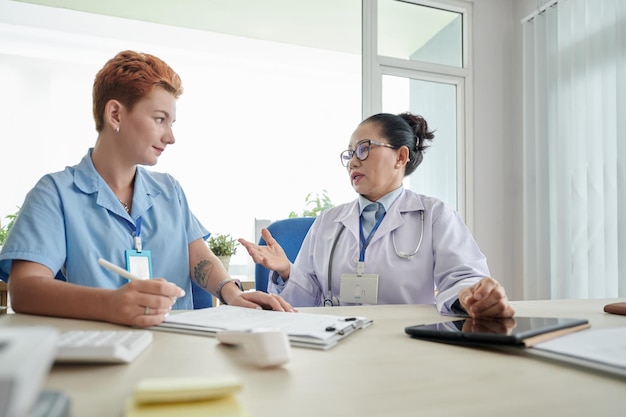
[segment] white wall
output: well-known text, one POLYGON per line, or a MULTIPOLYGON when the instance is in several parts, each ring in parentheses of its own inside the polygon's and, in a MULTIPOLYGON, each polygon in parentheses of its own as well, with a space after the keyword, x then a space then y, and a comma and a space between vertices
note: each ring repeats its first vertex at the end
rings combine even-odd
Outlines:
POLYGON ((474 90, 473 112, 475 169, 474 176, 474 234, 488 261, 492 275, 504 285, 510 299, 523 299, 523 281, 522 201, 523 197, 522 170, 522 30, 521 19, 531 13, 536 6, 535 0, 473 0, 473 58, 474 90))

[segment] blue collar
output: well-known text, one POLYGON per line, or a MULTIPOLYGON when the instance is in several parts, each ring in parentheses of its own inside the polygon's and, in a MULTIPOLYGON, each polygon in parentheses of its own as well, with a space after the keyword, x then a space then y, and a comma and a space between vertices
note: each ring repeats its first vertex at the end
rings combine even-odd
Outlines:
MULTIPOLYGON (((74 183, 84 194, 98 194, 97 200, 97 204, 105 208, 122 216, 126 216, 125 211, 107 184, 97 171, 91 158, 93 148, 91 148, 75 168, 74 173, 74 183)), ((142 166, 137 166, 135 177, 133 204, 133 213, 134 217, 140 216, 148 210, 152 205, 152 199, 161 194, 163 190, 142 166)))

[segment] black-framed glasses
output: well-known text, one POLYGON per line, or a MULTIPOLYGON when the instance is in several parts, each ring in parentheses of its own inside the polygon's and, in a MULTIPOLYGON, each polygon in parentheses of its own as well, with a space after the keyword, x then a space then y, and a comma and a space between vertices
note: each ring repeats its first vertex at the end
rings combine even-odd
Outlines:
POLYGON ((396 149, 392 145, 369 139, 366 139, 359 142, 356 146, 354 150, 348 149, 340 153, 341 164, 347 168, 353 156, 355 156, 359 161, 363 161, 367 159, 369 155, 370 150, 373 145, 387 147, 392 149, 396 149))

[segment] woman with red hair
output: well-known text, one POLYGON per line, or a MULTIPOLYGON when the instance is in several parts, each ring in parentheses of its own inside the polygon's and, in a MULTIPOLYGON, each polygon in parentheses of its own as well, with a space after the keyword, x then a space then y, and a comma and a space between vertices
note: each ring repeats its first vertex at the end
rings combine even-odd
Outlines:
POLYGON ((61 171, 44 176, 29 193, 0 256, 0 275, 8 276, 12 308, 17 312, 105 321, 136 326, 152 326, 161 322, 172 309, 192 309, 191 279, 226 304, 291 312, 292 307, 281 298, 260 292, 243 292, 240 282, 229 277, 221 263, 204 242, 209 233, 192 213, 180 184, 169 174, 149 171, 143 166, 154 166, 169 146, 176 143, 172 127, 176 117, 176 101, 183 91, 181 79, 164 61, 152 55, 124 50, 108 61, 95 77, 93 88, 93 113, 98 134, 95 144, 78 164, 61 171), (127 281, 118 275, 100 267, 97 262, 100 257, 124 267, 134 275, 151 279, 127 281), (60 272, 67 282, 54 279, 60 272))

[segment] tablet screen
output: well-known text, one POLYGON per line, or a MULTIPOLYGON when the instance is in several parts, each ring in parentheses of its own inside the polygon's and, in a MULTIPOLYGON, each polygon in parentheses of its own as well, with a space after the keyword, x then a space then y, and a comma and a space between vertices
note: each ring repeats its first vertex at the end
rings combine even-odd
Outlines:
POLYGON ((405 328, 405 332, 413 337, 422 339, 431 340, 464 343, 480 343, 514 345, 523 344, 524 339, 531 337, 587 324, 587 320, 583 319, 538 317, 516 317, 512 318, 476 319, 469 318, 445 322, 410 326, 405 328))

